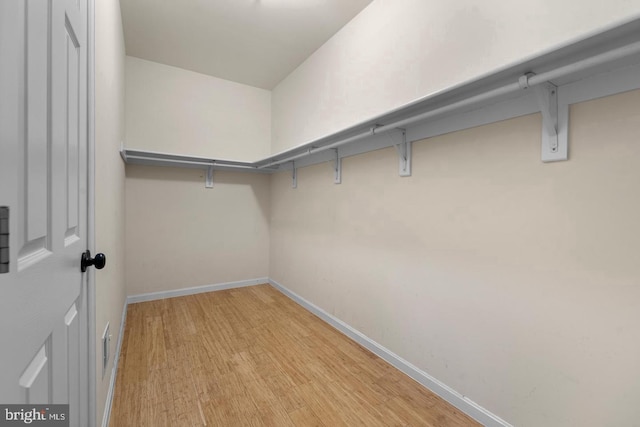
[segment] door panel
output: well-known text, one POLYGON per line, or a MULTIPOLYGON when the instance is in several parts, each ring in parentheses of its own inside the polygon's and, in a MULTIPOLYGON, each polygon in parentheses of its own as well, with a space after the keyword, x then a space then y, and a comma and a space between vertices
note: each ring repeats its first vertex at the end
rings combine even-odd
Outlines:
POLYGON ((28 363, 26 368, 19 380, 19 384, 25 391, 24 401, 18 403, 27 403, 36 404, 51 401, 49 374, 51 370, 51 360, 50 339, 37 351, 33 359, 28 363))
POLYGON ((10 208, 10 273, 0 275, 0 403, 69 403, 71 426, 93 425, 88 418, 88 352, 87 277, 80 272, 80 258, 87 245, 87 0, 13 0, 0 2, 0 175, 0 205, 10 208))
POLYGON ((64 323, 65 329, 66 357, 61 359, 67 362, 66 371, 61 368, 57 371, 66 372, 66 380, 69 385, 68 403, 72 406, 80 407, 80 396, 81 384, 79 371, 76 367, 82 366, 79 357, 82 353, 80 347, 80 336, 81 330, 79 317, 77 308, 74 303, 65 316, 64 323))
POLYGON ((24 12, 27 25, 24 38, 27 49, 25 73, 27 78, 23 89, 26 94, 24 123, 20 130, 25 143, 25 151, 20 163, 26 172, 24 177, 19 177, 22 182, 23 190, 21 208, 25 215, 24 227, 19 231, 20 235, 18 266, 23 270, 49 254, 50 216, 50 206, 48 202, 50 166, 48 161, 50 149, 49 97, 50 71, 49 62, 50 46, 49 48, 51 13, 50 3, 46 0, 31 1, 24 3, 24 12))
POLYGON ((66 33, 66 61, 65 65, 67 77, 67 92, 66 96, 67 102, 67 142, 67 157, 66 161, 67 173, 67 190, 66 194, 67 204, 67 229, 65 235, 65 246, 71 243, 78 238, 77 232, 79 212, 79 185, 79 134, 79 88, 80 83, 79 74, 80 50, 77 38, 68 20, 65 25, 66 33))

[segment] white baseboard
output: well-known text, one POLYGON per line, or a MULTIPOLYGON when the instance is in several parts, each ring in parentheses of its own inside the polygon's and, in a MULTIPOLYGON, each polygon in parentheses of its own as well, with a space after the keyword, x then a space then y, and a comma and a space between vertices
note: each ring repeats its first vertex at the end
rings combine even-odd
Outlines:
POLYGON ((122 313, 121 321, 116 349, 113 361, 113 363, 107 396, 104 409, 102 423, 102 427, 108 427, 112 405, 118 366, 120 356, 126 321, 128 302, 129 301, 125 300, 122 313))
POLYGON ((190 295, 201 293, 230 289, 256 285, 260 284, 269 283, 269 278, 267 277, 253 279, 224 283, 200 286, 166 291, 157 292, 127 296, 127 304, 142 302, 157 300, 168 298, 190 295))
POLYGON ((378 356, 466 414, 488 427, 513 427, 513 426, 490 412, 468 398, 449 387, 400 357, 342 321, 270 278, 269 283, 274 287, 300 305, 342 333, 378 356))

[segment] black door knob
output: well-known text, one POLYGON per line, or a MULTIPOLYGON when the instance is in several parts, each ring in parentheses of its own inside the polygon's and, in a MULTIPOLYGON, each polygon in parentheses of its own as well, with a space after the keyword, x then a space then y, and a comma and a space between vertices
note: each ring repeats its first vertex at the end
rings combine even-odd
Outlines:
POLYGON ((102 253, 96 254, 95 258, 92 258, 89 249, 82 254, 81 261, 81 272, 85 272, 88 266, 93 266, 97 269, 102 269, 106 264, 106 256, 102 253))

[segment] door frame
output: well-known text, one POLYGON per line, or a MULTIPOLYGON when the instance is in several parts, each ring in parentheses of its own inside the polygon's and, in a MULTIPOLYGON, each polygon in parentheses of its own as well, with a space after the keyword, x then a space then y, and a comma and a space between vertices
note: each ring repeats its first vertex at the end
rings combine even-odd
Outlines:
MULTIPOLYGON (((87 9, 87 115, 87 157, 87 177, 88 181, 87 186, 88 191, 87 204, 87 245, 90 252, 95 252, 95 232, 96 228, 95 221, 95 0, 88 0, 87 9)), ((95 269, 89 269, 87 281, 87 305, 88 349, 88 387, 88 419, 90 427, 95 427, 97 423, 97 371, 96 314, 95 269)))

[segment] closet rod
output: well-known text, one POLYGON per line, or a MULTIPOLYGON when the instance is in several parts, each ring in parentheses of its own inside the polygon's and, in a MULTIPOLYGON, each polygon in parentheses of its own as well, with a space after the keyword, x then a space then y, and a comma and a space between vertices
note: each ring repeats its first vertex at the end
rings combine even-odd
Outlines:
MULTIPOLYGON (((293 161, 299 158, 318 153, 373 135, 379 134, 450 112, 482 102, 523 90, 520 80, 488 91, 414 116, 384 125, 372 128, 368 131, 325 146, 308 148, 305 152, 273 161, 261 166, 257 166, 258 169, 274 166, 293 161)), ((576 62, 553 70, 530 76, 527 81, 529 87, 547 82, 614 61, 622 59, 640 53, 640 42, 635 42, 576 62)), ((256 163, 270 160, 269 157, 256 163)))
POLYGON ((260 169, 275 166, 284 163, 289 162, 302 157, 312 154, 335 148, 348 143, 365 138, 374 134, 372 130, 353 136, 329 145, 316 148, 311 147, 306 151, 300 154, 293 156, 280 160, 273 161, 267 164, 257 167, 260 169))
POLYGON ((535 85, 554 80, 558 78, 563 77, 598 66, 602 65, 640 53, 640 42, 635 42, 602 53, 555 69, 532 76, 529 80, 530 85, 535 85))

